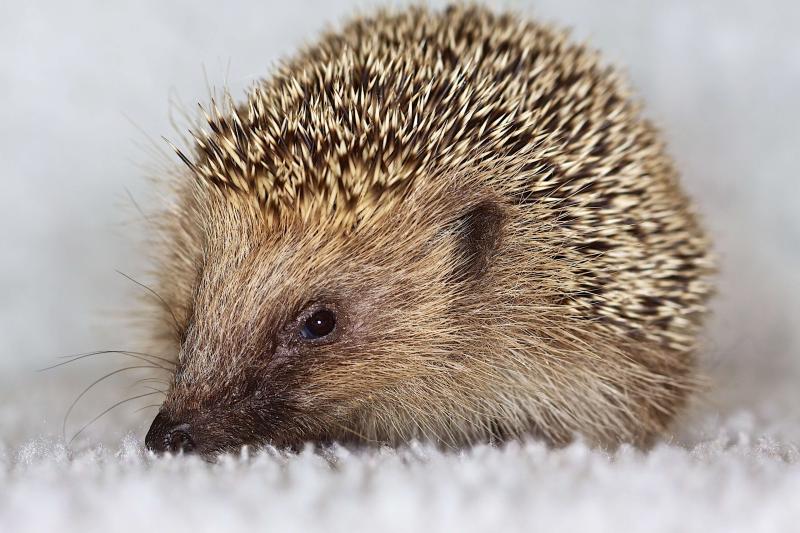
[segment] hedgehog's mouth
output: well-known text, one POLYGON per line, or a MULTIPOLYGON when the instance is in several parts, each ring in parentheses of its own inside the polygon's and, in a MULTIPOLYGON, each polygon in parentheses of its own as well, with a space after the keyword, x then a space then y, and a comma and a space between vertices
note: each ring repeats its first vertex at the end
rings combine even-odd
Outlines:
POLYGON ((265 417, 263 412, 248 413, 247 409, 237 409, 230 413, 200 412, 178 418, 171 416, 169 410, 163 407, 154 419, 145 437, 145 445, 148 450, 161 454, 185 455, 189 454, 198 455, 209 460, 222 453, 239 451, 245 446, 257 448, 266 445, 292 450, 299 450, 305 441, 310 440, 317 442, 322 439, 309 439, 309 435, 301 435, 298 430, 284 427, 279 423, 278 417, 265 417))
POLYGON ((223 423, 224 416, 214 416, 212 420, 209 413, 197 413, 176 419, 169 415, 169 411, 163 408, 154 419, 145 437, 145 444, 148 450, 161 454, 185 455, 190 454, 210 458, 222 452, 237 450, 248 444, 254 444, 256 433, 252 431, 248 431, 241 435, 235 435, 230 429, 248 427, 250 424, 223 423), (222 429, 223 425, 230 428, 226 431, 222 429), (206 418, 213 421, 205 422, 206 418))

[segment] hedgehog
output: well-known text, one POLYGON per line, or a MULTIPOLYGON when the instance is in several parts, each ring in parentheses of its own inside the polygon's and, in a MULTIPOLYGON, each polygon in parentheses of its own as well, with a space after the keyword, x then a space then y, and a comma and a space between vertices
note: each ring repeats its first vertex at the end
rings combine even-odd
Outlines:
POLYGON ((534 437, 557 447, 578 438, 602 448, 627 443, 645 447, 664 434, 698 388, 697 341, 713 283, 710 246, 659 135, 620 75, 583 44, 571 42, 567 32, 517 16, 472 5, 435 10, 423 7, 381 10, 357 17, 280 64, 272 76, 255 84, 241 104, 227 95, 206 106, 203 124, 192 130, 190 148, 175 150, 185 166, 173 183, 172 204, 160 219, 156 290, 162 304, 150 312, 156 323, 152 336, 172 361, 166 397, 146 436, 146 447, 156 452, 194 452, 208 457, 245 446, 301 447, 306 443, 398 446, 416 440, 448 448, 534 437))

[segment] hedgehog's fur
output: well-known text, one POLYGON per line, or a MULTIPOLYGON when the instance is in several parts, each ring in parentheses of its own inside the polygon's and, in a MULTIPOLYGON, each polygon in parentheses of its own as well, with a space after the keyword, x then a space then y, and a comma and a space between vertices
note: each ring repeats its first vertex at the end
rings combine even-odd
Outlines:
POLYGON ((178 368, 160 418, 189 424, 201 450, 209 452, 245 444, 338 440, 398 443, 417 437, 451 445, 532 434, 560 444, 579 434, 597 444, 644 443, 663 432, 696 384, 692 350, 710 289, 708 247, 655 130, 640 114, 615 72, 600 65, 594 53, 569 42, 562 32, 476 7, 453 7, 438 13, 419 7, 356 19, 338 33, 330 33, 252 89, 244 105, 211 105, 206 130, 195 132, 194 153, 181 154, 192 178, 180 181, 176 206, 168 218, 169 243, 159 270, 159 290, 174 316, 164 315, 162 335, 173 340, 178 368), (309 346, 292 339, 296 315, 320 301, 336 309, 338 338, 332 343, 309 346))

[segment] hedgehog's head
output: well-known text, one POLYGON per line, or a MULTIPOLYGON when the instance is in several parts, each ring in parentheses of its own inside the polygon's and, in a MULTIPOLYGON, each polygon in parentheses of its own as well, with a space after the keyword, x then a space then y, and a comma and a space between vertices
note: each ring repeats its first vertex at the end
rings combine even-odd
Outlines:
POLYGON ((483 287, 493 255, 501 244, 507 206, 479 189, 444 187, 440 192, 418 194, 406 188, 386 195, 380 209, 361 211, 354 219, 326 201, 309 209, 307 219, 294 210, 278 222, 249 193, 207 186, 191 193, 193 207, 182 210, 188 228, 172 246, 175 253, 161 287, 178 322, 179 358, 166 400, 145 440, 151 450, 195 450, 205 454, 246 445, 296 445, 306 441, 351 440, 384 442, 446 435, 454 405, 463 403, 459 374, 463 370, 470 346, 484 347, 479 337, 486 324, 481 319, 483 287))

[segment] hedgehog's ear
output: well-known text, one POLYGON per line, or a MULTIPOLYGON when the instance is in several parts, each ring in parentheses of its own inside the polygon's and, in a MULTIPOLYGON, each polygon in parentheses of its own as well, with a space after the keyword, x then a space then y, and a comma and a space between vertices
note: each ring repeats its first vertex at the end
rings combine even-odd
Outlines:
POLYGON ((496 251, 499 247, 501 240, 506 216, 502 207, 493 201, 485 200, 472 207, 456 221, 455 229, 457 242, 456 247, 457 258, 454 274, 455 279, 459 281, 467 281, 480 278, 489 267, 496 251))

